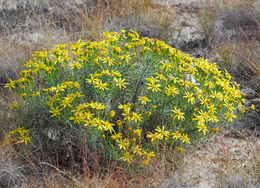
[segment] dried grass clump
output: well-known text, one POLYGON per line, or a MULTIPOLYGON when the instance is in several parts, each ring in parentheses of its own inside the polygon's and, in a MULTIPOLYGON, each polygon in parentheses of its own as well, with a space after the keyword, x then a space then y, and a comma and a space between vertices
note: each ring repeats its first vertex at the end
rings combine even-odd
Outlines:
POLYGON ((13 157, 15 157, 11 155, 15 154, 9 149, 7 148, 0 148, 0 187, 21 187, 22 184, 27 181, 27 179, 25 175, 24 175, 22 171, 23 171, 25 167, 17 162, 13 157))
POLYGON ((260 44, 260 13, 259 6, 256 2, 248 0, 242 1, 235 1, 237 0, 227 1, 222 1, 212 6, 201 9, 200 14, 200 22, 202 27, 210 42, 212 50, 211 55, 214 56, 221 66, 227 69, 236 80, 243 85, 251 86, 254 89, 259 93, 260 79, 260 58, 259 54, 260 44))

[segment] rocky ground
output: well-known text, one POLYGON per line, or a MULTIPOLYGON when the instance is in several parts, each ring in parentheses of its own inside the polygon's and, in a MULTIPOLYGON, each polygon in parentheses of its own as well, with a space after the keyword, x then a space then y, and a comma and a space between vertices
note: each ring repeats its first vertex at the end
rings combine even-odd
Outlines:
POLYGON ((241 188, 245 187, 256 188, 255 183, 255 180, 248 174, 252 174, 254 169, 255 168, 251 162, 255 160, 255 157, 259 156, 260 148, 260 139, 257 137, 252 137, 247 138, 243 137, 234 137, 221 133, 210 140, 206 143, 195 149, 191 154, 187 155, 184 159, 185 164, 183 168, 180 168, 173 178, 167 179, 161 187, 163 188, 178 187, 194 187, 198 188, 217 187, 237 187, 241 188))

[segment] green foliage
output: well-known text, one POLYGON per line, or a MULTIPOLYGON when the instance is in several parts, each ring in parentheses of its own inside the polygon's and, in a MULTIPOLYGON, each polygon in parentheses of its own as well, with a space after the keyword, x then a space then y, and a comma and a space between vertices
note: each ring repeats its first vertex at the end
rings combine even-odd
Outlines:
POLYGON ((57 45, 55 49, 48 51, 35 52, 33 59, 25 64, 26 70, 21 71, 21 77, 14 81, 10 80, 5 86, 14 91, 22 98, 30 112, 40 120, 46 119, 39 124, 32 124, 31 129, 38 130, 38 135, 48 135, 45 130, 63 131, 58 133, 63 134, 66 129, 75 139, 71 142, 78 142, 81 138, 85 138, 91 151, 95 151, 98 156, 104 160, 112 156, 128 162, 141 162, 147 165, 151 158, 165 155, 166 147, 173 147, 181 151, 184 144, 190 143, 194 140, 218 131, 217 123, 231 121, 246 111, 243 106, 244 96, 239 93, 239 85, 234 82, 228 72, 219 70, 215 64, 203 59, 196 59, 175 49, 156 39, 142 38, 134 31, 126 32, 122 29, 122 34, 105 32, 102 40, 94 42, 80 41, 70 45, 57 45))

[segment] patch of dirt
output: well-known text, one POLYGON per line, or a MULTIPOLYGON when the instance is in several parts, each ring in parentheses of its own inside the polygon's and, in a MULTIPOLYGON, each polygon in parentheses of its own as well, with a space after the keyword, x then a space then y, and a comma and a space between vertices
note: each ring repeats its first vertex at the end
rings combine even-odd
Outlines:
POLYGON ((223 131, 217 135, 213 136, 211 140, 207 140, 201 141, 205 144, 200 143, 198 148, 192 148, 187 155, 186 153, 182 164, 176 173, 177 175, 178 185, 176 179, 167 179, 161 187, 163 188, 178 187, 194 187, 199 188, 222 187, 250 187, 255 188, 259 186, 260 176, 259 178, 260 147, 260 140, 258 136, 244 137, 233 137, 227 134, 230 131, 223 131))

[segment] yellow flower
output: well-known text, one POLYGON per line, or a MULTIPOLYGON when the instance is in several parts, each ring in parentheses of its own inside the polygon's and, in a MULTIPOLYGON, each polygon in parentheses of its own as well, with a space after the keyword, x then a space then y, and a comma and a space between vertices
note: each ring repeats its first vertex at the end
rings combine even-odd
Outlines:
POLYGON ((179 79, 173 76, 172 75, 171 73, 168 77, 169 77, 169 79, 175 83, 180 82, 177 80, 179 79))
POLYGON ((20 96, 22 98, 28 95, 25 93, 21 93, 20 96))
POLYGON ((213 103, 210 103, 207 107, 209 110, 209 112, 214 113, 216 112, 216 109, 213 103))
POLYGON ((25 143, 25 145, 27 145, 29 140, 29 143, 31 141, 31 137, 22 136, 18 139, 21 139, 16 143, 25 143))
POLYGON ((122 160, 127 162, 130 163, 131 163, 133 159, 132 159, 134 155, 132 155, 128 152, 126 152, 124 156, 124 157, 119 158, 122 159, 122 160))
POLYGON ((225 119, 228 119, 229 122, 232 122, 234 118, 236 118, 238 117, 231 112, 228 112, 224 114, 226 115, 225 119))
POLYGON ((86 79, 87 82, 90 83, 95 84, 93 83, 97 83, 101 80, 97 78, 96 79, 93 75, 89 75, 92 77, 90 79, 86 79))
POLYGON ((173 139, 177 140, 182 138, 182 135, 177 131, 173 132, 171 134, 173 138, 173 139))
POLYGON ((130 144, 129 140, 125 138, 126 139, 121 140, 123 139, 117 139, 116 142, 117 142, 120 149, 122 149, 127 150, 130 144))
POLYGON ((154 111, 157 107, 156 105, 153 105, 152 109, 153 108, 154 111))
POLYGON ((40 93, 38 92, 36 92, 31 95, 33 96, 40 96, 40 93))
POLYGON ((127 87, 124 85, 127 85, 127 82, 124 81, 127 79, 123 79, 123 81, 120 77, 119 79, 115 78, 113 79, 115 80, 117 84, 115 85, 118 86, 121 90, 122 85, 125 89, 127 87))
POLYGON ((149 163, 149 160, 146 159, 142 161, 142 164, 146 165, 147 167, 149 163))
POLYGON ((206 86, 210 87, 208 88, 211 89, 215 86, 214 85, 212 81, 206 81, 205 83, 205 87, 206 86))
POLYGON ((115 111, 113 110, 111 110, 109 116, 110 114, 110 116, 112 119, 115 115, 115 111))
POLYGON ((255 107, 253 103, 251 106, 252 111, 253 110, 255 110, 255 107))
POLYGON ((210 121, 218 123, 219 121, 219 119, 217 118, 218 117, 213 114, 210 114, 209 119, 210 121))
POLYGON ((111 76, 115 76, 120 77, 122 76, 120 72, 116 71, 111 71, 110 75, 111 73, 111 76))
POLYGON ((51 117, 60 115, 61 113, 59 112, 63 109, 59 109, 59 106, 56 106, 56 108, 52 108, 54 107, 50 108, 53 109, 49 112, 53 114, 52 115, 51 117))
POLYGON ((108 90, 107 86, 109 86, 109 84, 105 82, 106 83, 104 83, 100 81, 95 83, 95 87, 104 91, 104 90, 108 90))
POLYGON ((151 158, 156 156, 154 152, 153 151, 149 153, 145 151, 144 150, 142 154, 143 158, 146 158, 149 162, 151 159, 151 158))
POLYGON ((133 131, 134 135, 138 137, 142 137, 141 136, 142 129, 136 129, 134 130, 133 131))
POLYGON ((212 128, 212 131, 217 132, 221 131, 220 130, 220 128, 212 128))
POLYGON ((84 117, 84 119, 91 120, 92 116, 94 116, 94 114, 89 111, 83 113, 84 117))
POLYGON ((206 122, 208 121, 209 117, 209 112, 203 112, 201 109, 199 112, 200 116, 202 116, 206 122))
POLYGON ((99 130, 103 131, 104 129, 104 121, 99 119, 100 118, 93 118, 96 120, 92 122, 95 123, 91 126, 97 126, 98 130, 99 130))
POLYGON ((113 126, 116 124, 113 124, 108 121, 104 121, 104 122, 103 126, 106 131, 109 130, 110 133, 115 132, 113 128, 113 126))
POLYGON ((125 60, 128 64, 130 59, 131 59, 130 55, 124 54, 118 57, 122 60, 125 60))
POLYGON ((225 103, 224 106, 226 106, 227 110, 232 111, 236 109, 233 107, 233 103, 225 103))
POLYGON ((119 54, 120 52, 121 54, 122 49, 120 47, 116 46, 114 46, 112 50, 114 51, 112 52, 115 52, 119 54))
POLYGON ((78 91, 74 93, 73 96, 79 98, 79 97, 83 97, 85 95, 83 95, 79 92, 78 91))
POLYGON ((146 116, 150 117, 151 116, 151 112, 149 111, 147 111, 146 114, 146 116))
POLYGON ((134 112, 132 112, 132 121, 133 119, 136 123, 139 119, 139 121, 142 121, 142 116, 141 115, 143 114, 138 114, 134 112))
POLYGON ((103 60, 103 63, 106 63, 110 66, 114 64, 115 64, 115 60, 110 58, 111 57, 109 57, 101 59, 103 60))
POLYGON ((190 144, 190 140, 189 142, 190 138, 188 138, 188 134, 185 135, 183 132, 182 138, 181 138, 183 143, 186 142, 190 144))
POLYGON ((177 119, 182 121, 186 118, 182 115, 184 115, 183 111, 182 113, 181 110, 176 108, 175 106, 174 109, 171 111, 175 113, 175 114, 174 118, 178 118, 177 119))
POLYGON ((71 102, 72 103, 74 99, 71 95, 66 96, 68 97, 64 97, 64 98, 61 102, 61 104, 65 109, 68 105, 68 107, 72 108, 71 102))
POLYGON ((181 80, 182 83, 181 84, 183 87, 184 85, 186 89, 187 88, 189 87, 191 83, 185 80, 181 80))
POLYGON ((116 122, 118 126, 122 126, 123 124, 123 122, 121 120, 117 120, 116 122))
POLYGON ((199 98, 201 97, 204 92, 203 90, 198 88, 196 92, 196 97, 199 98))
POLYGON ((65 86, 61 85, 58 85, 56 88, 56 90, 60 92, 61 90, 61 92, 65 91, 64 88, 65 90, 65 86))
POLYGON ((76 70, 81 68, 84 66, 80 63, 75 61, 68 66, 70 66, 72 70, 76 70))
POLYGON ((147 138, 151 138, 152 143, 153 143, 157 140, 162 140, 163 138, 163 136, 158 133, 157 132, 153 134, 154 133, 149 132, 147 135, 147 138))
POLYGON ((116 133, 118 134, 114 134, 110 137, 115 140, 123 138, 122 137, 122 133, 116 133))
POLYGON ((101 72, 101 76, 102 74, 105 75, 110 75, 110 74, 109 70, 104 70, 101 72))
POLYGON ((103 110, 107 107, 106 106, 100 103, 95 102, 91 102, 90 105, 93 109, 102 110, 103 110))
POLYGON ((139 145, 137 145, 133 147, 132 148, 134 154, 137 153, 140 155, 142 155, 142 152, 140 151, 142 151, 139 147, 139 145))
POLYGON ((18 108, 19 104, 17 102, 13 102, 10 107, 11 109, 16 108, 18 108))
POLYGON ((81 124, 79 123, 84 121, 84 114, 82 112, 78 112, 74 114, 76 115, 74 117, 70 117, 69 120, 73 120, 75 124, 76 123, 81 124))
POLYGON ((170 62, 168 63, 161 62, 162 64, 161 69, 163 69, 167 72, 171 70, 173 68, 171 63, 170 62))
POLYGON ((178 88, 174 87, 175 86, 171 86, 167 85, 169 86, 167 87, 165 92, 167 96, 172 95, 174 97, 175 94, 179 94, 179 92, 178 88))
POLYGON ((206 107, 206 105, 207 107, 210 102, 210 99, 209 101, 208 96, 204 97, 206 98, 202 97, 200 98, 201 104, 206 107))
POLYGON ((12 89, 15 89, 15 81, 14 81, 10 79, 8 79, 9 83, 6 83, 4 87, 7 88, 9 88, 10 92, 12 89))
POLYGON ((144 96, 143 97, 139 97, 138 101, 139 100, 142 102, 140 103, 146 105, 148 103, 146 102, 152 101, 147 98, 149 97, 144 96))
POLYGON ((240 113, 241 112, 243 114, 247 111, 245 109, 241 109, 240 113))
POLYGON ((162 86, 159 84, 151 83, 147 83, 148 86, 150 86, 146 88, 149 89, 150 91, 150 88, 153 92, 156 91, 154 92, 160 91, 162 90, 158 87, 162 86))
POLYGON ((148 78, 144 78, 151 84, 153 84, 159 80, 154 79, 156 78, 150 77, 148 78))
POLYGON ((207 127, 203 124, 202 124, 197 126, 198 130, 198 132, 201 132, 202 131, 205 136, 208 131, 207 127))
POLYGON ((20 134, 19 141, 16 143, 25 143, 25 145, 27 145, 29 140, 29 143, 31 141, 31 137, 29 137, 29 135, 28 130, 23 130, 26 132, 20 132, 20 134))
POLYGON ((220 94, 215 91, 212 91, 210 97, 214 99, 219 99, 220 98, 220 94))
POLYGON ((158 125, 156 129, 155 129, 159 134, 160 135, 166 139, 167 140, 168 139, 170 134, 169 131, 163 130, 165 129, 165 125, 164 127, 163 125, 161 129, 158 125))
POLYGON ((132 48, 132 44, 128 43, 126 43, 125 46, 126 49, 131 49, 132 48))
POLYGON ((163 74, 156 73, 157 75, 157 79, 161 80, 165 80, 166 79, 163 74))
POLYGON ((121 115, 125 116, 124 120, 128 120, 130 122, 132 120, 131 113, 130 112, 126 112, 121 115))
POLYGON ((36 63, 30 60, 23 65, 27 68, 33 67, 32 66, 36 63))
POLYGON ((193 97, 193 93, 185 92, 185 94, 184 98, 187 98, 188 99, 188 103, 189 102, 192 104, 196 103, 195 102, 195 98, 193 97))
POLYGON ((123 104, 119 104, 118 108, 124 111, 125 112, 129 113, 131 109, 131 105, 130 104, 126 105, 128 104, 121 105, 123 104))
POLYGON ((183 152, 183 148, 182 148, 178 146, 177 145, 177 150, 180 150, 178 151, 183 152))

